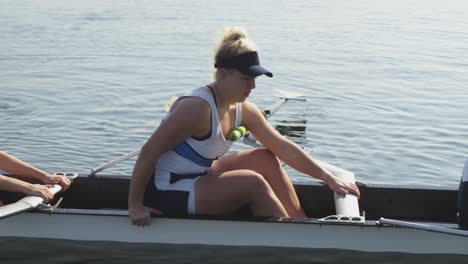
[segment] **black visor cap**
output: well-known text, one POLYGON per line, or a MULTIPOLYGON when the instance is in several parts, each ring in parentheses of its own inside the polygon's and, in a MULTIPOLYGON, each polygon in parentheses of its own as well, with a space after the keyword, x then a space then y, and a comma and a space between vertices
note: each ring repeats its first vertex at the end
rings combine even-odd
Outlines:
POLYGON ((257 51, 252 52, 247 52, 227 59, 223 59, 215 63, 215 68, 222 68, 231 69, 233 68, 238 70, 242 73, 247 75, 256 77, 264 74, 269 77, 271 77, 274 75, 272 73, 260 65, 257 51))

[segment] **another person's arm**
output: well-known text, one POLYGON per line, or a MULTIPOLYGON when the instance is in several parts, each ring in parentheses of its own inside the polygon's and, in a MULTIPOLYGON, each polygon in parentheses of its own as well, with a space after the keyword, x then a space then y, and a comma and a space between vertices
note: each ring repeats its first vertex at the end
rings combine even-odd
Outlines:
POLYGON ((35 167, 12 156, 5 152, 1 151, 0 154, 0 170, 10 173, 23 178, 35 179, 40 181, 45 184, 61 184, 64 190, 68 189, 70 185, 70 180, 64 176, 60 176, 49 174, 35 167))
POLYGON ((243 105, 244 111, 243 120, 245 124, 252 133, 262 144, 276 155, 280 159, 290 166, 303 173, 321 180, 325 182, 332 191, 342 194, 346 194, 349 192, 355 193, 359 198, 360 192, 356 185, 354 184, 343 181, 326 170, 322 169, 313 159, 312 157, 294 143, 279 134, 263 116, 258 108, 253 104, 247 101, 243 105))
POLYGON ((49 202, 53 197, 52 193, 46 185, 34 184, 28 183, 15 178, 9 177, 3 176, 5 175, 0 175, 0 190, 6 191, 19 192, 29 195, 39 196, 43 198, 45 203, 49 202))

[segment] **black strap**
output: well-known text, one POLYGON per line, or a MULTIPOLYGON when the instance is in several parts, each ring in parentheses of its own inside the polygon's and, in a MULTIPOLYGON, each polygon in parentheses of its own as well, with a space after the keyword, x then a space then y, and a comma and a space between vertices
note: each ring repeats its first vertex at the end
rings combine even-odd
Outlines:
POLYGON ((187 174, 179 174, 172 172, 170 172, 170 184, 172 184, 180 180, 185 179, 193 179, 200 176, 206 175, 206 171, 201 173, 187 174))
POLYGON ((205 86, 208 87, 210 90, 214 99, 216 107, 217 105, 218 107, 217 103, 216 96, 214 91, 212 87, 208 85, 205 86))

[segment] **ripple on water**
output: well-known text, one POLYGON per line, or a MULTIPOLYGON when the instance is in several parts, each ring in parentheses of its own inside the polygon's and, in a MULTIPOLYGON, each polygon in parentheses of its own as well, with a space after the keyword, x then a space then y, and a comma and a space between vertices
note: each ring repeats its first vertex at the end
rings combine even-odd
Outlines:
POLYGON ((18 97, 14 96, 10 96, 6 95, 0 97, 0 120, 5 121, 15 119, 22 116, 30 114, 37 110, 37 109, 30 101, 25 98, 18 97))

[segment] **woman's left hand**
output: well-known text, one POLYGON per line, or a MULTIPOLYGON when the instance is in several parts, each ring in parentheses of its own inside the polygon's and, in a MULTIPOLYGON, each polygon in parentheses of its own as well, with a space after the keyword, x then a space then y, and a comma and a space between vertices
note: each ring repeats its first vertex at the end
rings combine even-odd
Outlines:
POLYGON ((42 182, 46 184, 59 184, 61 185, 63 189, 62 191, 63 191, 67 190, 70 186, 71 182, 70 181, 67 177, 63 176, 56 175, 50 174, 46 174, 44 178, 43 176, 42 182))
POLYGON ((352 183, 344 181, 336 177, 333 177, 328 184, 329 188, 333 191, 339 194, 345 195, 349 193, 356 195, 358 199, 360 197, 360 193, 359 189, 356 185, 355 183, 352 183))

